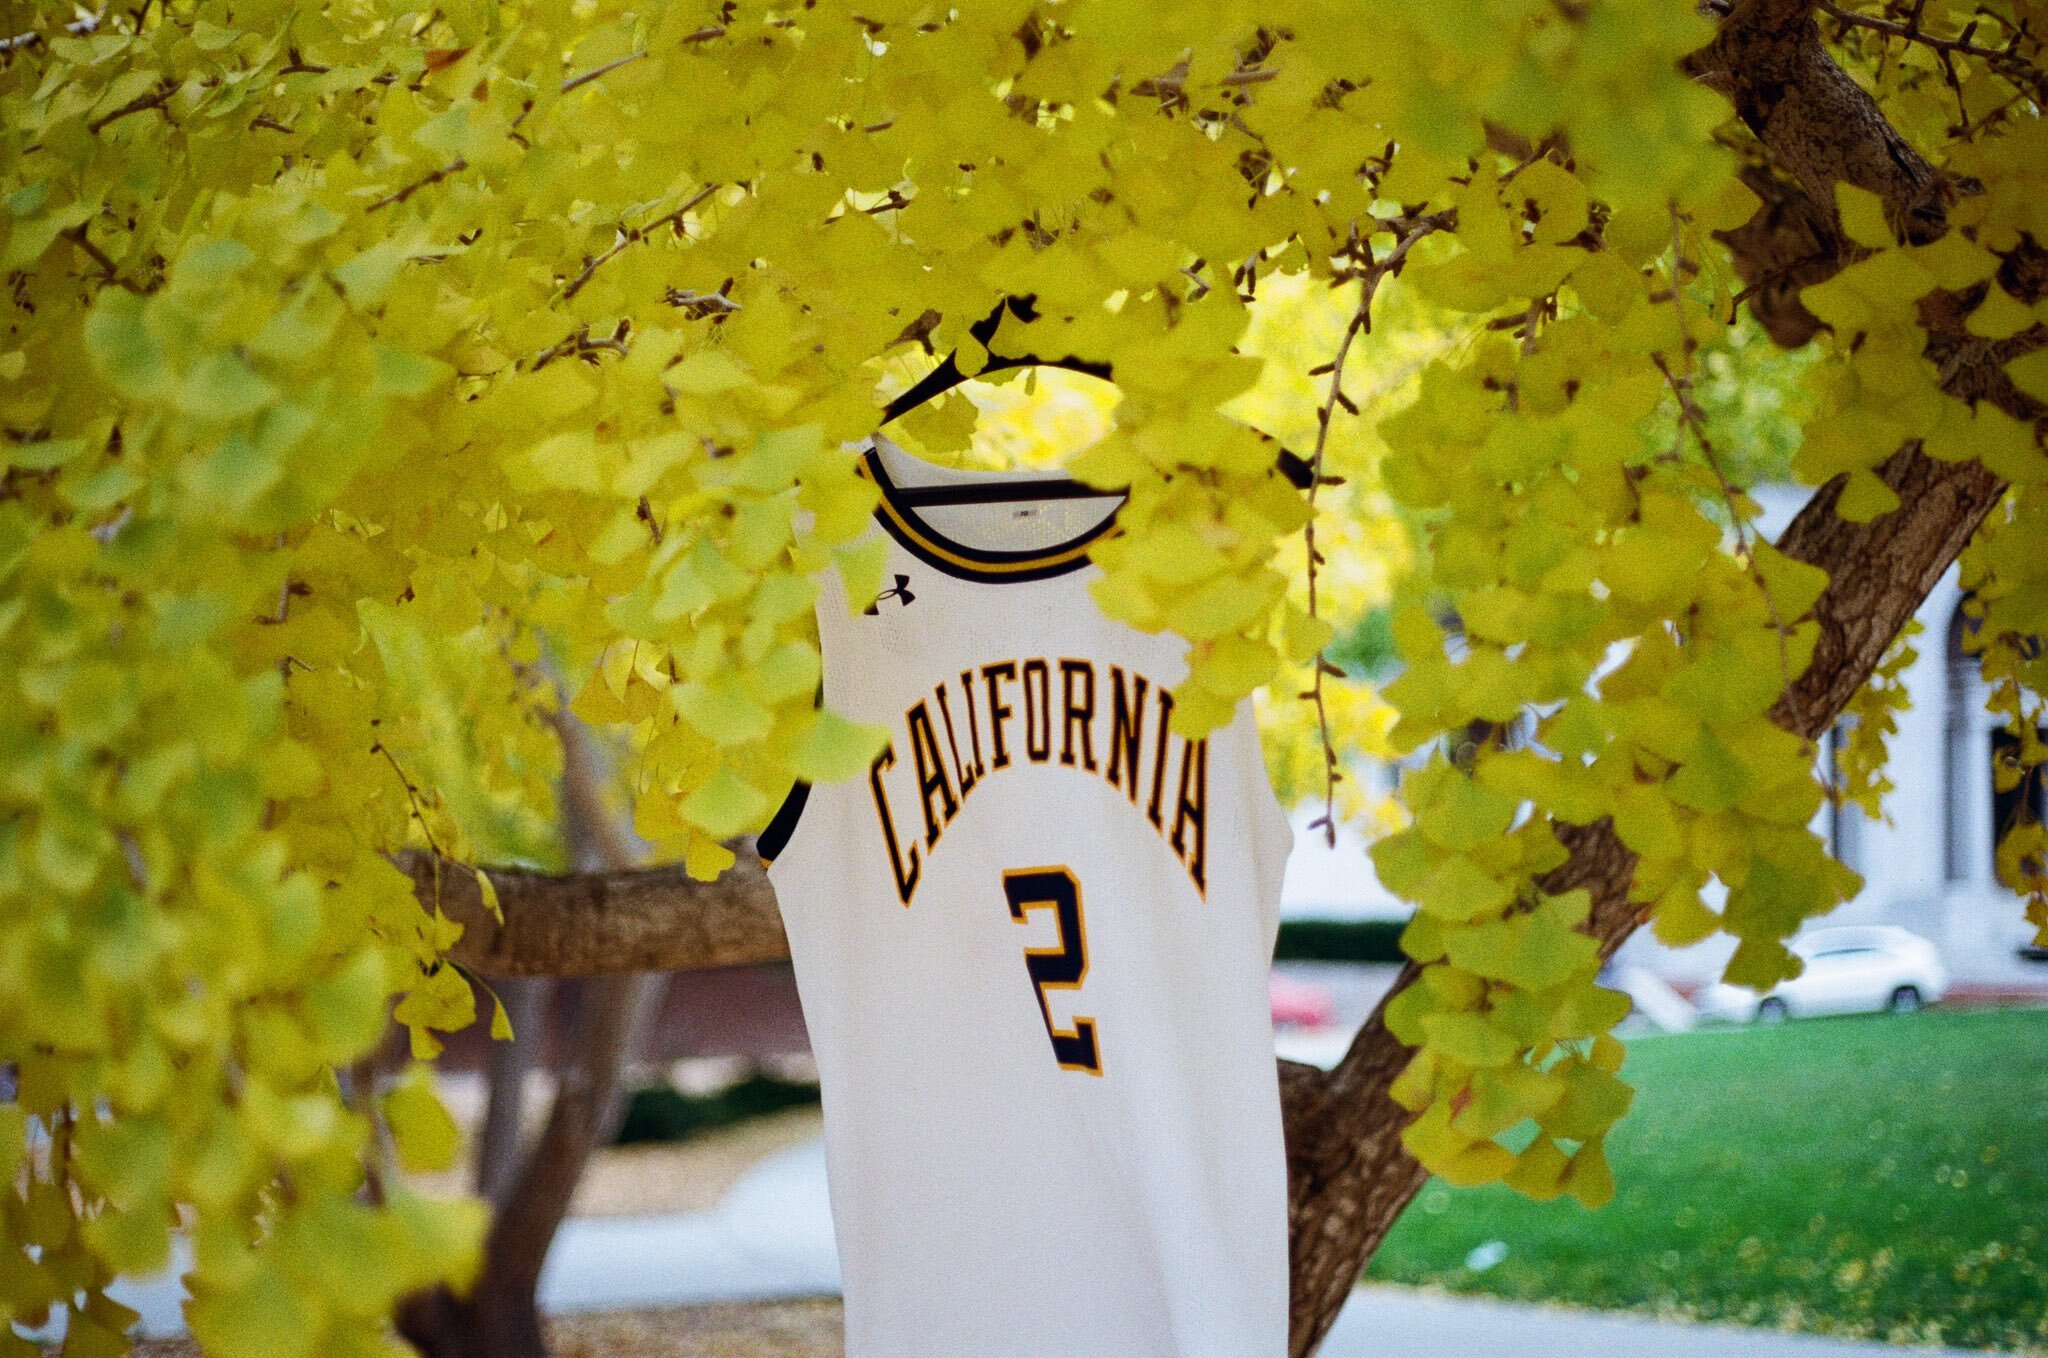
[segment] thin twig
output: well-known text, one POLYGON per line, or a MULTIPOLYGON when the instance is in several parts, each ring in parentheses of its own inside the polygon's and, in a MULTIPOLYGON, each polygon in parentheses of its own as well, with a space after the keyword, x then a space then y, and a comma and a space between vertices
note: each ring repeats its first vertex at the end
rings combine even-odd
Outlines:
POLYGON ((87 223, 82 222, 61 232, 61 236, 75 244, 103 270, 109 281, 132 292, 141 292, 140 288, 121 277, 114 261, 90 239, 87 223))
POLYGON ((588 260, 582 272, 566 287, 563 297, 565 301, 573 299, 590 280, 601 266, 629 246, 664 226, 675 224, 716 192, 720 185, 712 184, 704 187, 682 206, 641 227, 620 231, 618 240, 605 252, 588 260))
MULTIPOLYGON (((1370 263, 1357 275, 1360 285, 1359 299, 1341 337, 1335 356, 1326 369, 1330 376, 1329 394, 1318 410, 1318 430, 1310 462, 1312 471, 1308 492, 1308 518, 1304 528, 1309 616, 1319 617, 1318 567, 1323 559, 1315 546, 1316 496, 1325 479, 1323 469, 1328 433, 1337 408, 1341 406, 1355 415, 1358 409, 1342 392, 1343 369, 1354 339, 1370 330, 1372 303, 1381 280, 1398 270, 1416 241, 1449 225, 1453 219, 1449 213, 1437 213, 1411 222, 1384 259, 1371 260, 1370 237, 1351 248, 1364 250, 1370 263)), ((1325 761, 1325 809, 1320 821, 1328 846, 1335 847, 1334 790, 1339 777, 1337 753, 1331 737, 1324 688, 1325 676, 1343 674, 1327 661, 1325 648, 1317 649, 1313 685, 1306 696, 1314 702, 1325 761)))
POLYGON ((669 305, 683 309, 691 314, 691 319, 699 319, 707 315, 721 315, 742 311, 742 305, 724 294, 723 290, 708 293, 692 290, 681 290, 671 287, 665 295, 665 300, 669 305))
MULTIPOLYGON (((1818 0, 1817 8, 1845 26, 1860 27, 1927 48, 1939 53, 1948 83, 1953 87, 1959 83, 1953 68, 1953 57, 1960 55, 1982 60, 2011 82, 2031 88, 2036 98, 2048 90, 2048 74, 2042 71, 2017 50, 2022 38, 2028 36, 2024 28, 2016 30, 2007 48, 1989 48, 1969 41, 1978 21, 1973 19, 1958 38, 1945 38, 1925 33, 1920 27, 1921 4, 1916 4, 1907 23, 1846 10, 1833 0, 1818 0)), ((1965 111, 1962 121, 1967 132, 1969 120, 1965 111)), ((2002 21, 2003 17, 1980 10, 1984 14, 2002 21)))
POLYGON ((459 158, 371 204, 366 212, 375 212, 387 206, 403 203, 416 192, 467 168, 466 158, 459 158))
POLYGON ((168 101, 179 87, 177 83, 166 79, 151 92, 137 97, 88 124, 87 131, 95 135, 111 123, 135 113, 158 107, 168 101))
POLYGON ((589 71, 567 79, 561 85, 560 92, 565 95, 599 78, 608 73, 650 55, 646 50, 640 50, 626 55, 604 64, 589 71))
POLYGON ((1929 34, 1919 29, 1917 8, 1912 23, 1904 23, 1846 10, 1832 0, 1819 0, 1818 8, 1839 22, 1869 29, 1937 50, 1997 61, 2021 60, 2016 53, 2008 49, 1985 48, 1962 39, 1948 39, 1929 34))
POLYGON ((572 355, 581 357, 600 350, 608 350, 624 358, 630 351, 627 341, 630 328, 628 321, 622 320, 610 337, 591 338, 586 324, 563 339, 537 353, 529 364, 528 371, 537 371, 559 358, 572 355))
POLYGON ((372 742, 371 753, 381 753, 392 766, 406 792, 414 818, 418 820, 437 861, 438 874, 438 861, 446 857, 442 852, 424 815, 415 787, 390 750, 379 741, 372 742))

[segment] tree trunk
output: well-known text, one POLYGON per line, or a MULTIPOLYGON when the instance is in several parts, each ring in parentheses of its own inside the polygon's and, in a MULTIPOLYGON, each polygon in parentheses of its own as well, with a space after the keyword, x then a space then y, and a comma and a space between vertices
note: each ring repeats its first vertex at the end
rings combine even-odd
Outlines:
POLYGON ((487 1107, 474 1154, 474 1192, 489 1201, 499 1202, 522 1160, 524 1147, 523 1122, 526 1076, 534 1068, 544 1042, 548 1008, 555 989, 548 979, 536 977, 503 977, 492 986, 505 1007, 513 1038, 493 1042, 488 1049, 486 1069, 487 1107))
MULTIPOLYGON (((537 1302, 537 1286, 547 1256, 590 1155, 607 1141, 617 1124, 622 1098, 620 1074, 656 1011, 669 977, 628 973, 579 980, 575 1019, 548 1119, 529 1152, 517 1158, 516 1173, 500 1169, 481 1275, 470 1296, 459 1298, 443 1287, 405 1299, 396 1318, 399 1332, 428 1358, 549 1358, 537 1302)), ((565 714, 557 720, 566 755, 561 814, 573 862, 588 883, 628 869, 635 852, 625 833, 608 821, 597 792, 594 752, 581 725, 565 714)), ((517 1105, 507 1097, 509 1128, 500 1127, 497 1134, 517 1144, 517 1105)), ((492 1158, 513 1159, 501 1147, 492 1158)))

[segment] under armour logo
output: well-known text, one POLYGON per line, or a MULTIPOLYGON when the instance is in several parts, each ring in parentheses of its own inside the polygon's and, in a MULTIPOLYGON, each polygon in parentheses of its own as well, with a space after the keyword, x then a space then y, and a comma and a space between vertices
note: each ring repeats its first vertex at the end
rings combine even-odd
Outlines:
POLYGON ((893 597, 899 598, 904 605, 910 604, 915 597, 908 588, 909 577, 901 574, 894 575, 895 587, 882 591, 877 597, 864 611, 866 615, 877 615, 879 611, 879 604, 881 600, 893 597))

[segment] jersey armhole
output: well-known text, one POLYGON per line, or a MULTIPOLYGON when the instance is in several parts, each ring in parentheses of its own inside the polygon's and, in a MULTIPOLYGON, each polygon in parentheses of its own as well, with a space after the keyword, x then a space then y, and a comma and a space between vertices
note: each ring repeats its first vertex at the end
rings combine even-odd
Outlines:
POLYGON ((784 851, 806 805, 811 785, 802 779, 796 779, 781 805, 756 840, 756 849, 764 867, 772 867, 773 863, 784 851))
MULTIPOLYGON (((790 839, 806 806, 812 785, 800 777, 795 779, 783 801, 756 839, 756 852, 765 868, 772 868, 775 861, 786 852, 790 839)), ((822 709, 825 702, 825 688, 821 674, 814 697, 814 705, 822 709)))

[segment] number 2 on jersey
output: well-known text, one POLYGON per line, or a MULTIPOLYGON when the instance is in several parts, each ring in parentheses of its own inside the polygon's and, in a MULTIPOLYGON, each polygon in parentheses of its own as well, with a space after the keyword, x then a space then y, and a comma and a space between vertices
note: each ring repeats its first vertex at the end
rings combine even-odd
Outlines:
POLYGON ((1094 1019, 1076 1015, 1071 1032, 1054 1026, 1046 991, 1053 989, 1078 990, 1088 970, 1083 923, 1080 884, 1071 870, 1062 865, 1004 870, 1002 876, 1010 914, 1015 922, 1026 923, 1030 909, 1044 907, 1054 910, 1059 942, 1055 947, 1025 949, 1027 967, 1057 1062, 1063 1068, 1101 1075, 1094 1019))

